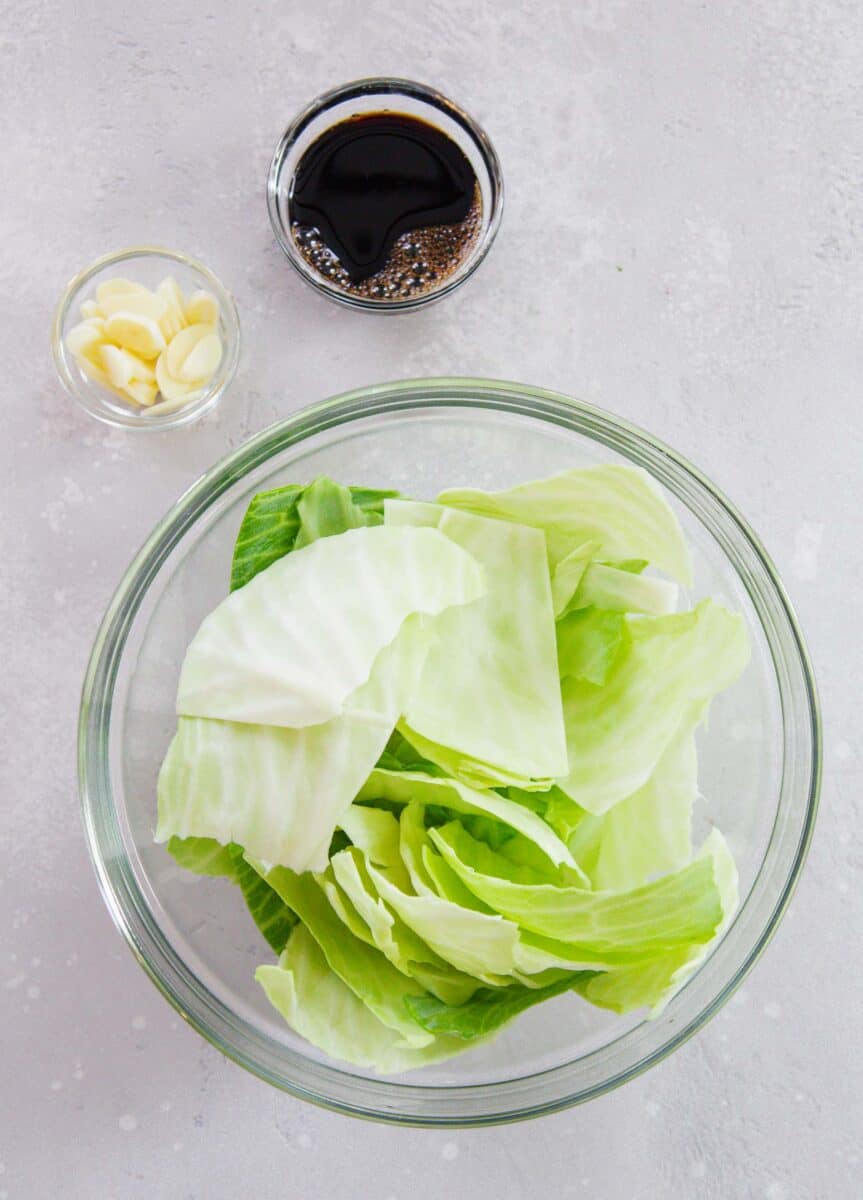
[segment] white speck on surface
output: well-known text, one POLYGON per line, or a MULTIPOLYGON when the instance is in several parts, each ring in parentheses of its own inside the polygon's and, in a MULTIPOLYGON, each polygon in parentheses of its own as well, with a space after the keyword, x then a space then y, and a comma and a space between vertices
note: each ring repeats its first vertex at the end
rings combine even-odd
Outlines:
POLYGON ((841 895, 847 895, 850 890, 850 886, 847 880, 843 879, 839 879, 837 883, 837 889, 841 895))
POLYGON ((779 1003, 773 1001, 765 1003, 763 1010, 765 1016, 772 1020, 778 1020, 782 1015, 782 1009, 779 1003))
POLYGON ((175 1141, 173 1144, 173 1151, 177 1152, 181 1151, 183 1147, 182 1141, 175 1141))
POLYGON ((145 1016, 137 1015, 132 1018, 131 1024, 132 1029, 139 1031, 144 1030, 147 1024, 145 1016))
POLYGON ((50 1090, 56 1092, 62 1090, 63 1084, 61 1080, 54 1079, 50 1084, 50 1090))
POLYGON ((166 1099, 160 1103, 160 1111, 164 1113, 170 1112, 172 1106, 171 1101, 166 1099))
POLYGON ((791 566, 792 573, 799 581, 812 581, 817 577, 819 552, 823 536, 824 528, 823 524, 808 521, 804 521, 798 528, 795 535, 794 551, 791 566))
POLYGON ((703 1160, 699 1160, 692 1163, 690 1170, 691 1177, 696 1180, 700 1180, 705 1178, 707 1174, 707 1168, 705 1163, 703 1160))
POLYGON ((852 756, 852 747, 847 741, 843 740, 836 744, 835 749, 835 756, 841 761, 848 761, 852 756))
POLYGON ((119 1128, 124 1132, 132 1132, 136 1130, 138 1125, 137 1118, 132 1114, 127 1113, 120 1116, 118 1123, 119 1128))
POLYGON ((37 956, 31 957, 31 962, 30 964, 33 969, 41 967, 41 958, 37 956))
POLYGON ((302 1132, 297 1137, 297 1143, 300 1148, 305 1149, 311 1148, 312 1144, 312 1138, 308 1133, 302 1132))
POLYGON ((459 1154, 459 1148, 456 1142, 446 1142, 441 1149, 441 1155, 444 1160, 449 1161, 455 1160, 459 1154))
POLYGON ((35 984, 27 987, 26 993, 29 999, 34 1000, 39 999, 41 992, 40 986, 35 984))
POLYGON ((14 990, 20 986, 25 981, 26 977, 26 973, 21 973, 12 977, 11 977, 4 982, 4 987, 8 990, 14 990))
POLYGON ((655 1119, 660 1114, 660 1106, 657 1102, 650 1100, 645 1103, 645 1111, 649 1118, 655 1119))
POLYGON ((788 1190, 784 1184, 778 1181, 771 1181, 764 1190, 764 1194, 765 1200, 788 1200, 788 1190))
POLYGON ((64 526, 67 513, 67 505, 76 506, 82 504, 84 497, 84 493, 76 481, 69 477, 65 477, 63 490, 59 498, 47 502, 42 514, 52 532, 59 533, 64 526))
POLYGON ((73 1078, 78 1081, 82 1080, 85 1076, 85 1073, 82 1067, 78 1066, 74 1068, 72 1074, 73 1078))

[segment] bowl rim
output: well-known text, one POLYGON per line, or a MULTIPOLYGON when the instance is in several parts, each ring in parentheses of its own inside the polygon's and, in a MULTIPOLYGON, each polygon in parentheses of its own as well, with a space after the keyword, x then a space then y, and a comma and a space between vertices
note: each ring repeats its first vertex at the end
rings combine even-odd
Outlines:
POLYGON ((349 81, 319 94, 295 115, 280 137, 271 158, 266 187, 267 209, 273 233, 285 257, 304 282, 326 297, 346 307, 360 311, 393 315, 414 311, 442 300, 470 279, 486 257, 494 242, 502 220, 505 194, 502 167, 493 143, 484 129, 467 111, 436 88, 416 81, 396 76, 369 76, 349 81), (399 300, 378 300, 344 291, 330 283, 310 266, 298 251, 283 217, 281 202, 283 189, 282 174, 288 154, 316 116, 357 97, 404 97, 438 110, 461 127, 474 142, 487 173, 491 199, 491 209, 487 226, 467 259, 439 289, 418 296, 399 300))
MULTIPOLYGON (((814 673, 799 624, 775 566, 750 526, 726 496, 683 456, 626 420, 559 393, 502 380, 445 377, 399 381, 354 389, 302 409, 253 436, 199 477, 161 519, 126 571, 109 604, 97 633, 82 688, 78 733, 78 780, 86 839, 104 901, 114 921, 146 973, 181 1016, 220 1051, 252 1073, 295 1096, 336 1112, 401 1125, 464 1127, 506 1123, 558 1111, 611 1091, 658 1063, 702 1028, 739 987, 770 941, 793 894, 811 842, 818 805, 822 759, 821 719, 814 673), (103 820, 117 817, 101 737, 106 745, 112 694, 126 635, 148 588, 168 554, 202 513, 234 483, 278 452, 324 430, 370 416, 436 408, 479 408, 538 418, 582 434, 603 433, 596 440, 621 454, 628 447, 650 453, 657 466, 666 463, 706 491, 728 516, 764 572, 800 675, 808 752, 805 788, 798 788, 802 816, 790 862, 783 864, 781 887, 737 969, 699 1009, 639 1060, 580 1090, 557 1090, 546 1098, 519 1099, 520 1086, 564 1079, 590 1056, 603 1053, 644 1026, 627 1031, 581 1059, 511 1080, 479 1084, 426 1086, 361 1076, 294 1054, 294 1065, 312 1080, 287 1077, 218 1031, 214 1015, 233 1034, 241 1020, 198 981, 164 940, 159 931, 132 876, 121 843, 107 844, 103 820), (485 1109, 482 1102, 501 1096, 508 1104, 485 1109)), ((764 870, 768 850, 736 918, 742 916, 764 870)), ((786 698, 778 681, 784 711, 786 698)))
POLYGON ((140 244, 107 253, 85 265, 67 284, 56 307, 51 332, 52 356, 58 378, 65 391, 92 417, 104 424, 133 432, 155 433, 181 427, 193 423, 214 409, 234 379, 240 359, 242 336, 238 310, 232 293, 209 267, 190 255, 160 245, 140 244), (177 264, 200 275, 218 299, 222 318, 229 333, 225 342, 223 358, 215 374, 197 399, 153 419, 130 409, 128 413, 115 412, 92 401, 71 368, 64 342, 64 328, 68 315, 89 283, 103 270, 137 258, 159 259, 177 264))

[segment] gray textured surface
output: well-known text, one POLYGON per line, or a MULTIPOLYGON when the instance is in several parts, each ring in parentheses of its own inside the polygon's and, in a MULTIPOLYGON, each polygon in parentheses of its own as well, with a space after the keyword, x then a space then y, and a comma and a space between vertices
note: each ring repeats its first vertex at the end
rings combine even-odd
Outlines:
POLYGON ((430 1200, 446 1194, 510 1200, 527 1197, 847 1199, 863 1194, 861 1167, 861 757, 861 638, 850 617, 863 589, 860 549, 863 65, 863 12, 857 0, 728 0, 602 0, 544 3, 331 0, 323 4, 69 4, 0 2, 0 360, 4 365, 0 443, 0 776, 4 809, 0 824, 0 1200, 271 1197, 430 1200), (744 989, 703 1033, 642 1079, 582 1109, 511 1129, 437 1134, 352 1123, 280 1096, 225 1061, 176 1018, 136 966, 104 912, 84 849, 73 777, 77 693, 95 626, 128 559, 158 517, 199 472, 258 428, 308 402, 359 383, 426 373, 472 373, 521 379, 579 394, 644 425, 695 459, 746 511, 783 570, 814 652, 826 718, 825 789, 810 861, 786 922, 744 989), (342 312, 304 287, 283 262, 268 229, 262 191, 271 148, 292 112, 326 85, 380 71, 436 82, 486 122, 504 162, 509 202, 498 244, 472 284, 436 309, 391 321, 342 312), (46 350, 50 314, 66 278, 97 253, 147 239, 200 254, 237 294, 246 350, 236 386, 216 416, 186 432, 145 439, 108 432, 77 411, 58 388, 46 350))

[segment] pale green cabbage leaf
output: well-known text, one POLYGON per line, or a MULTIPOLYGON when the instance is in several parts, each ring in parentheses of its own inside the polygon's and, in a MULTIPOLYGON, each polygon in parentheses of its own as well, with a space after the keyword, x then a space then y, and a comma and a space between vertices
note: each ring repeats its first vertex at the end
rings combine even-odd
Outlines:
POLYGON ((464 1051, 465 1043, 460 1038, 432 1036, 422 1047, 408 1046, 400 1034, 378 1019, 371 1009, 329 966, 326 958, 310 931, 300 924, 294 931, 278 964, 258 966, 255 976, 270 1002, 294 1031, 335 1060, 343 1061, 384 1074, 397 1074, 443 1060, 464 1051))
POLYGON ((427 649, 427 634, 416 618, 409 619, 393 644, 382 651, 368 682, 350 697, 341 715, 322 724, 299 729, 182 717, 159 774, 156 842, 172 837, 210 837, 221 843, 237 842, 256 858, 298 870, 324 870, 333 831, 369 775, 386 744, 406 696, 414 686, 427 649))
POLYGON ((718 831, 713 831, 701 853, 686 867, 641 886, 624 892, 597 892, 579 888, 517 882, 498 873, 501 869, 499 857, 454 822, 444 827, 431 829, 428 834, 446 861, 477 898, 526 930, 576 946, 598 955, 630 953, 639 959, 683 945, 703 944, 711 939, 721 922, 724 913, 719 878, 729 850, 718 831))
POLYGON ((318 725, 339 715, 349 697, 368 680, 377 657, 395 638, 406 619, 413 614, 437 615, 453 605, 471 604, 484 592, 483 570, 470 555, 437 530, 377 527, 351 529, 337 537, 325 537, 282 557, 220 603, 204 620, 186 652, 178 686, 177 710, 180 715, 295 728, 318 725))
POLYGON ((702 721, 711 698, 738 677, 748 661, 749 645, 743 620, 717 603, 707 599, 691 612, 656 618, 630 616, 626 623, 627 641, 600 687, 582 678, 565 677, 562 686, 570 765, 569 775, 559 781, 559 787, 584 809, 599 815, 644 786, 666 749, 679 732, 702 721))
POLYGON ((596 557, 604 561, 635 559, 646 560, 687 587, 692 581, 691 559, 678 521, 655 482, 641 468, 609 464, 567 471, 551 477, 494 493, 469 488, 447 489, 438 496, 439 503, 480 515, 532 526, 545 531, 552 568, 584 543, 597 543, 596 557))
POLYGON ((417 801, 424 805, 438 806, 459 813, 488 816, 518 832, 537 847, 553 865, 565 864, 577 871, 577 865, 565 844, 541 818, 522 805, 496 792, 472 788, 452 778, 430 776, 421 772, 409 771, 397 772, 378 768, 371 772, 358 794, 358 801, 384 801, 401 806, 417 801))
MULTIPOLYGON (((490 784, 552 780, 567 771, 567 759, 556 654, 551 589, 544 538, 537 530, 442 508, 437 511, 437 529, 484 568, 487 589, 475 603, 448 610, 435 623, 435 645, 431 648, 418 687, 408 703, 402 727, 409 741, 418 736, 417 749, 458 776, 490 784), (435 747, 441 747, 446 760, 437 758, 435 747)), ((434 506, 397 500, 385 502, 386 528, 410 528, 414 520, 427 524, 434 506)))

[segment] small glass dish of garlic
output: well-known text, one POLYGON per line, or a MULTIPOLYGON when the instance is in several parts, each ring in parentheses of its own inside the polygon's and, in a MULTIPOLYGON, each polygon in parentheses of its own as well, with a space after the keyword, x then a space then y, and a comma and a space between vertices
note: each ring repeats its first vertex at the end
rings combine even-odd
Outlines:
POLYGON ((214 408, 236 373, 240 347, 240 324, 232 296, 209 269, 184 254, 156 247, 136 247, 102 257, 76 276, 68 286, 57 309, 52 334, 52 351, 62 385, 92 416, 106 423, 130 429, 163 430, 190 423, 214 408))

